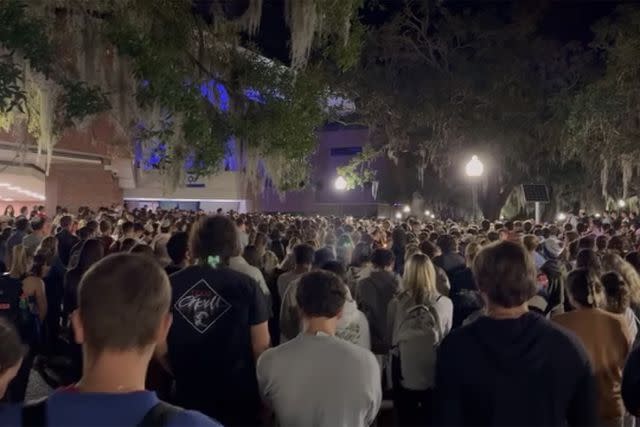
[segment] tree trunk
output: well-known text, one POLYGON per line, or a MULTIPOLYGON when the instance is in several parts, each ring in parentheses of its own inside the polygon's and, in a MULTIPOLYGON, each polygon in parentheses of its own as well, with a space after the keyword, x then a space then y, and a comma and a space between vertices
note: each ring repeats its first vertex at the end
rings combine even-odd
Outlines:
POLYGON ((487 186, 484 192, 479 193, 479 205, 485 218, 491 221, 499 219, 501 209, 503 208, 513 187, 513 184, 505 185, 501 184, 497 176, 487 176, 487 186))

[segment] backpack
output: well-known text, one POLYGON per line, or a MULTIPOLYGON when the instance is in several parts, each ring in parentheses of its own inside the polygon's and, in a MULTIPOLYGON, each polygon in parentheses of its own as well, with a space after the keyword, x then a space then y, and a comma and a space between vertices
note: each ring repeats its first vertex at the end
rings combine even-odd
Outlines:
POLYGON ((21 317, 20 300, 22 292, 22 282, 6 274, 1 276, 0 277, 0 317, 4 318, 19 329, 21 317))
POLYGON ((435 300, 426 302, 425 304, 411 305, 403 310, 400 306, 396 313, 394 333, 392 339, 392 351, 393 361, 396 365, 394 370, 397 374, 399 383, 402 387, 411 390, 427 390, 434 386, 434 378, 437 348, 444 337, 435 303, 442 297, 438 296, 435 300))
MULTIPOLYGON (((183 411, 183 409, 169 404, 165 402, 161 401, 148 411, 140 422, 135 427, 162 427, 167 426, 169 422, 174 416, 183 411)), ((41 400, 24 405, 22 412, 22 427, 46 427, 47 423, 47 399, 41 400)))

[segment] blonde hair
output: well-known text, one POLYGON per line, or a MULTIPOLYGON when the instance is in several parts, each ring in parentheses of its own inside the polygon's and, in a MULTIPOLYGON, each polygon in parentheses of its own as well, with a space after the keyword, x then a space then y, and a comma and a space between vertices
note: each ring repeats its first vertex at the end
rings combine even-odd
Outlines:
POLYGON ((640 276, 633 266, 616 253, 608 252, 603 255, 602 262, 602 271, 606 272, 613 271, 620 275, 629 288, 631 304, 633 306, 640 306, 640 276))
POLYGON ((412 297, 414 301, 418 304, 425 302, 429 298, 438 294, 436 286, 436 275, 434 266, 428 256, 422 253, 414 253, 408 260, 406 264, 403 279, 403 285, 405 289, 412 297))
POLYGON ((406 246, 405 251, 405 259, 407 259, 411 258, 414 254, 418 253, 422 253, 421 252, 417 244, 410 244, 406 246))
POLYGON ((466 246, 465 251, 465 257, 467 265, 467 266, 471 267, 477 255, 480 251, 482 248, 481 244, 480 244, 476 242, 471 242, 466 246))
POLYGON ((29 257, 24 246, 22 244, 18 244, 13 248, 12 252, 10 274, 11 277, 20 279, 24 277, 29 271, 29 257))
POLYGON ((275 253, 271 251, 266 251, 262 258, 262 263, 264 270, 268 275, 272 274, 279 264, 279 260, 275 253))

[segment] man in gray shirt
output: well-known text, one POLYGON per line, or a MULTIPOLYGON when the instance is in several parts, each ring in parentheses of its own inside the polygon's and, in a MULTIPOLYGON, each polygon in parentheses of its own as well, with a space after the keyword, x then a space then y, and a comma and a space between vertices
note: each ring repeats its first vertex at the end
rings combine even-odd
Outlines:
POLYGON ((23 238, 22 243, 26 250, 28 255, 31 257, 34 255, 36 250, 40 244, 44 237, 44 231, 45 219, 37 217, 30 221, 31 233, 27 235, 23 238))
POLYGON ((382 397, 379 365, 371 352, 335 336, 337 322, 342 313, 346 298, 346 288, 339 277, 332 273, 324 271, 316 271, 303 275, 296 289, 297 304, 302 313, 304 332, 289 342, 262 354, 257 363, 257 375, 260 391, 266 404, 273 409, 280 426, 349 427, 364 427, 373 423, 380 407, 382 397))

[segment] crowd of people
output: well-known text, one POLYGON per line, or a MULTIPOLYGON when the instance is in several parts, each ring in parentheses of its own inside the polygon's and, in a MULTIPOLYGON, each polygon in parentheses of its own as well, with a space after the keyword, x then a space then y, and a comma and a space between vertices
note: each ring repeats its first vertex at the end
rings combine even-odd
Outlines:
POLYGON ((366 426, 378 422, 383 399, 393 403, 394 425, 566 425, 633 426, 640 413, 640 352, 637 348, 640 308, 640 223, 633 214, 610 213, 602 218, 579 213, 563 223, 537 224, 532 221, 483 222, 476 224, 409 217, 401 221, 367 218, 195 212, 121 208, 80 209, 74 216, 59 207, 51 216, 41 206, 16 213, 9 207, 0 219, 0 390, 6 403, 0 407, 0 425, 156 425, 179 426, 366 426), (30 376, 36 370, 58 389, 44 400, 24 403, 30 376))

